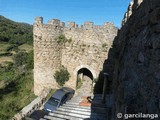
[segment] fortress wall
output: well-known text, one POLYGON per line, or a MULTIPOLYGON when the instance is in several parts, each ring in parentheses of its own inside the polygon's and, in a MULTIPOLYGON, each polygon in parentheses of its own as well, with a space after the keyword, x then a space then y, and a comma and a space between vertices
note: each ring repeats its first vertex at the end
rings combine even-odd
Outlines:
POLYGON ((65 25, 66 24, 60 21, 61 20, 54 19, 50 20, 47 24, 43 24, 43 22, 42 18, 36 18, 34 26, 34 82, 34 89, 36 95, 39 95, 43 89, 43 88, 47 87, 48 88, 56 88, 57 84, 53 76, 55 71, 59 69, 60 65, 64 65, 67 69, 71 75, 70 80, 65 85, 75 89, 76 87, 77 73, 75 72, 77 68, 82 68, 79 66, 87 66, 87 69, 92 70, 94 75, 94 77, 98 77, 99 72, 102 70, 102 66, 104 61, 106 58, 108 51, 112 44, 112 42, 117 32, 117 28, 115 28, 113 24, 109 23, 105 23, 104 25, 100 26, 96 26, 91 22, 85 22, 84 26, 80 26, 80 27, 74 22, 69 22, 65 25), (64 44, 58 44, 55 38, 63 34, 66 38, 71 39, 71 41, 64 44))
POLYGON ((99 73, 102 69, 103 63, 106 58, 108 51, 112 44, 112 42, 114 38, 116 35, 117 30, 114 26, 113 24, 109 24, 109 23, 104 26, 98 26, 98 28, 97 29, 95 25, 94 27, 92 22, 89 22, 87 25, 86 21, 83 29, 65 29, 64 30, 64 34, 68 39, 71 38, 72 40, 72 42, 66 44, 64 50, 63 48, 62 57, 62 65, 66 66, 71 75, 70 79, 66 84, 66 86, 71 86, 69 87, 75 88, 76 86, 77 75, 73 73, 78 66, 88 66, 88 68, 87 69, 95 71, 96 77, 98 77, 99 73))

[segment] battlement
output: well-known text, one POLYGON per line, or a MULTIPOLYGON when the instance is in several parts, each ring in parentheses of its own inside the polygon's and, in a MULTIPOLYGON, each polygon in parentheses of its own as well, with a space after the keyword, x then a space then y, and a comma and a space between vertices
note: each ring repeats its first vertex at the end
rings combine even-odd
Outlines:
POLYGON ((36 17, 35 20, 35 24, 39 24, 42 25, 42 24, 45 26, 46 25, 48 26, 49 25, 53 26, 57 28, 57 27, 61 28, 72 29, 80 29, 85 30, 100 29, 104 29, 110 27, 114 27, 114 24, 109 22, 106 22, 102 25, 94 25, 94 22, 88 21, 84 22, 84 25, 79 25, 74 22, 75 21, 70 21, 65 24, 66 23, 62 22, 58 19, 53 19, 49 20, 47 24, 45 24, 43 24, 43 20, 43 17, 36 17))
POLYGON ((35 20, 35 24, 43 24, 43 17, 36 17, 35 20))
POLYGON ((49 20, 48 23, 48 24, 56 26, 60 26, 60 20, 56 19, 51 19, 53 20, 49 20))
POLYGON ((85 22, 84 24, 84 28, 87 29, 93 29, 94 23, 92 22, 85 22))

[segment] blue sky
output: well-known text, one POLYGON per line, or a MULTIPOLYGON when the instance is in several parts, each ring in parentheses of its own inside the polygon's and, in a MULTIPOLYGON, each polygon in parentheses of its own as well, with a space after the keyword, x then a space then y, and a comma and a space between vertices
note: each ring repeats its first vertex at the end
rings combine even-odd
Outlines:
POLYGON ((42 16, 44 19, 44 23, 47 23, 47 21, 53 18, 55 18, 59 19, 64 22, 70 21, 74 21, 79 24, 83 24, 85 20, 86 21, 91 21, 95 23, 93 24, 99 25, 103 24, 105 22, 112 22, 116 25, 114 26, 120 27, 121 25, 121 21, 127 8, 129 3, 132 0, 0 0, 0 15, 2 15, 15 21, 20 22, 25 22, 31 24, 35 23, 34 22, 34 18, 37 16, 42 16))

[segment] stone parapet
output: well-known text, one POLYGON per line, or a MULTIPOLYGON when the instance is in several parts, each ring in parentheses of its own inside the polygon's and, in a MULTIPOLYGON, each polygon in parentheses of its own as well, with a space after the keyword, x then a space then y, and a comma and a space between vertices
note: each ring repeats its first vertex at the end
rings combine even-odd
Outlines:
POLYGON ((60 27, 64 29, 70 29, 74 28, 74 30, 79 29, 84 30, 88 29, 86 30, 92 30, 96 29, 95 30, 98 28, 99 29, 103 29, 107 27, 107 26, 111 26, 114 27, 114 24, 109 22, 106 22, 102 25, 94 25, 94 24, 93 22, 89 22, 89 21, 84 22, 84 25, 79 25, 72 21, 72 22, 70 21, 66 23, 65 22, 61 22, 61 21, 57 19, 53 19, 49 20, 47 24, 43 24, 43 17, 36 17, 35 20, 35 24, 37 24, 45 26, 49 26, 60 27))

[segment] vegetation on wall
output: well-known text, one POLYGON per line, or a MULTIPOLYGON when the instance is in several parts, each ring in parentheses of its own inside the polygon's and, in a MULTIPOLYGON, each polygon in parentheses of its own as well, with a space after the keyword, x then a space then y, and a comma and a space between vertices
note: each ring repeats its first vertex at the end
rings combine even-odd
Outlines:
POLYGON ((79 77, 78 76, 77 83, 76 89, 82 88, 81 87, 83 83, 82 84, 82 79, 79 77))
POLYGON ((70 38, 68 39, 65 37, 66 36, 62 34, 55 38, 55 40, 56 40, 58 44, 64 44, 68 42, 69 43, 73 42, 72 41, 72 39, 70 38))
POLYGON ((103 48, 108 46, 107 43, 103 43, 102 45, 102 49, 103 48))
POLYGON ((62 86, 66 83, 65 82, 69 80, 70 75, 67 69, 68 68, 66 68, 63 66, 61 66, 61 68, 59 70, 55 72, 54 77, 57 83, 61 86, 62 86))

